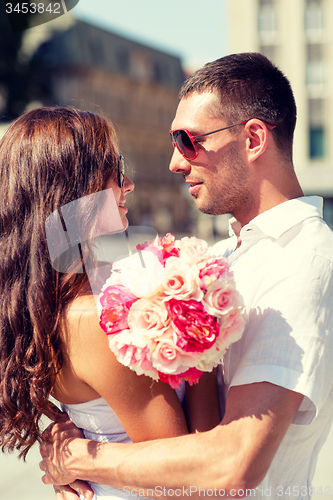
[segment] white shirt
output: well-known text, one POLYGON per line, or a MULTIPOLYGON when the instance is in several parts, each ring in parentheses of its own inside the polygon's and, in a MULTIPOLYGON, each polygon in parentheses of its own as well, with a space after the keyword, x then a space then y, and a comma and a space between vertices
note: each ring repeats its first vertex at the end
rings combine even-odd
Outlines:
POLYGON ((322 219, 322 199, 318 197, 303 197, 285 202, 257 216, 240 230, 241 246, 232 252, 236 245, 237 236, 216 244, 212 250, 217 254, 227 256, 235 278, 237 289, 244 298, 246 327, 242 338, 231 346, 224 359, 224 378, 227 390, 232 386, 266 381, 303 394, 304 398, 293 422, 284 438, 265 478, 256 491, 256 497, 309 499, 314 490, 310 488, 319 451, 327 436, 333 418, 333 234, 322 219))

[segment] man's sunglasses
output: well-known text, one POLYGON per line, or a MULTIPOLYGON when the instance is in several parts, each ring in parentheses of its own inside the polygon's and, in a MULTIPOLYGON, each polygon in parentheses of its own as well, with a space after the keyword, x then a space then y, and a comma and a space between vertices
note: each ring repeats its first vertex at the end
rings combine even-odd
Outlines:
MULTIPOLYGON (((241 125, 245 124, 250 120, 248 119, 237 124, 226 127, 209 132, 201 135, 193 136, 188 130, 184 129, 180 129, 174 130, 169 132, 172 140, 173 146, 177 148, 180 154, 187 160, 194 160, 198 156, 199 152, 196 143, 199 138, 209 135, 241 125)), ((275 125, 269 124, 264 122, 269 130, 275 129, 275 125)))
POLYGON ((117 181, 120 188, 121 188, 124 186, 125 168, 125 163, 124 159, 122 155, 119 155, 117 173, 117 181))

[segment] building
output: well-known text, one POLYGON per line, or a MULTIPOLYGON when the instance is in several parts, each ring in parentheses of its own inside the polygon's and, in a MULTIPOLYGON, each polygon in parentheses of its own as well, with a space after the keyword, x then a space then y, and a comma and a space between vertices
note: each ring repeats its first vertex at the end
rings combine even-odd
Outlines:
POLYGON ((305 194, 317 194, 324 197, 324 218, 333 228, 333 127, 331 118, 333 103, 333 0, 228 0, 230 21, 229 53, 258 51, 264 54, 276 64, 290 80, 294 92, 298 110, 298 116, 295 134, 294 157, 294 166, 305 194))
POLYGON ((189 201, 182 193, 181 187, 183 179, 169 172, 168 167, 173 148, 168 133, 178 102, 178 93, 184 78, 183 72, 179 58, 80 21, 74 21, 65 29, 50 32, 49 38, 39 45, 32 59, 35 77, 33 100, 38 100, 47 105, 72 105, 80 109, 99 113, 110 119, 114 124, 120 139, 120 148, 128 166, 128 174, 137 185, 133 194, 129 195, 129 217, 131 225, 153 225, 161 234, 167 231, 183 232, 191 221, 189 201))

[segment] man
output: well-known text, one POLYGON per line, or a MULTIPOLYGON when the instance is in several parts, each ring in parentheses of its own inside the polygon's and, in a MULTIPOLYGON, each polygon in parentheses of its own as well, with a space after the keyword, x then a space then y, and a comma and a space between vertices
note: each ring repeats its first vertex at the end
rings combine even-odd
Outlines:
POLYGON ((216 245, 215 250, 229 257, 237 286, 244 299, 246 328, 242 338, 230 348, 224 359, 223 367, 226 401, 225 413, 221 424, 211 431, 175 438, 135 444, 98 444, 74 437, 80 433, 66 421, 47 432, 42 450, 45 483, 63 484, 82 479, 114 485, 126 491, 153 496, 211 496, 239 498, 246 496, 307 499, 315 492, 311 484, 318 453, 323 443, 333 415, 333 286, 332 233, 321 218, 321 200, 316 197, 304 197, 293 168, 292 159, 293 134, 296 120, 296 108, 289 81, 261 54, 236 54, 209 63, 185 82, 171 132, 175 148, 169 169, 183 175, 199 210, 213 214, 231 213, 238 222, 237 249, 228 241, 216 245))

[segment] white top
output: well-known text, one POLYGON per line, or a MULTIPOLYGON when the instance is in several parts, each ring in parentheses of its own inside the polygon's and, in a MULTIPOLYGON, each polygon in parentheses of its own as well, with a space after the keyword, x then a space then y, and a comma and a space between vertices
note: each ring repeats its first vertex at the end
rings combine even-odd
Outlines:
MULTIPOLYGON (((61 405, 62 411, 65 411, 76 426, 83 430, 85 438, 100 442, 111 442, 130 443, 132 442, 113 410, 103 398, 100 398, 79 404, 61 405)), ((146 497, 133 495, 129 493, 128 489, 117 489, 111 486, 103 485, 91 482, 89 483, 95 494, 93 500, 103 499, 102 500, 128 499, 129 497, 133 500, 145 500, 146 497)), ((181 384, 179 389, 175 389, 182 404, 184 398, 185 384, 181 384)), ((85 500, 83 496, 79 495, 81 500, 85 500)))
POLYGON ((332 422, 333 410, 333 234, 322 219, 322 199, 314 196, 295 199, 283 203, 257 216, 240 230, 241 246, 233 252, 237 242, 236 236, 215 245, 212 250, 217 254, 227 256, 234 275, 237 288, 244 298, 246 327, 242 338, 231 346, 224 359, 224 377, 227 391, 232 386, 266 381, 300 393, 304 395, 300 408, 279 449, 264 480, 256 490, 256 497, 307 499, 314 493, 311 484, 319 451, 325 440, 332 422))

